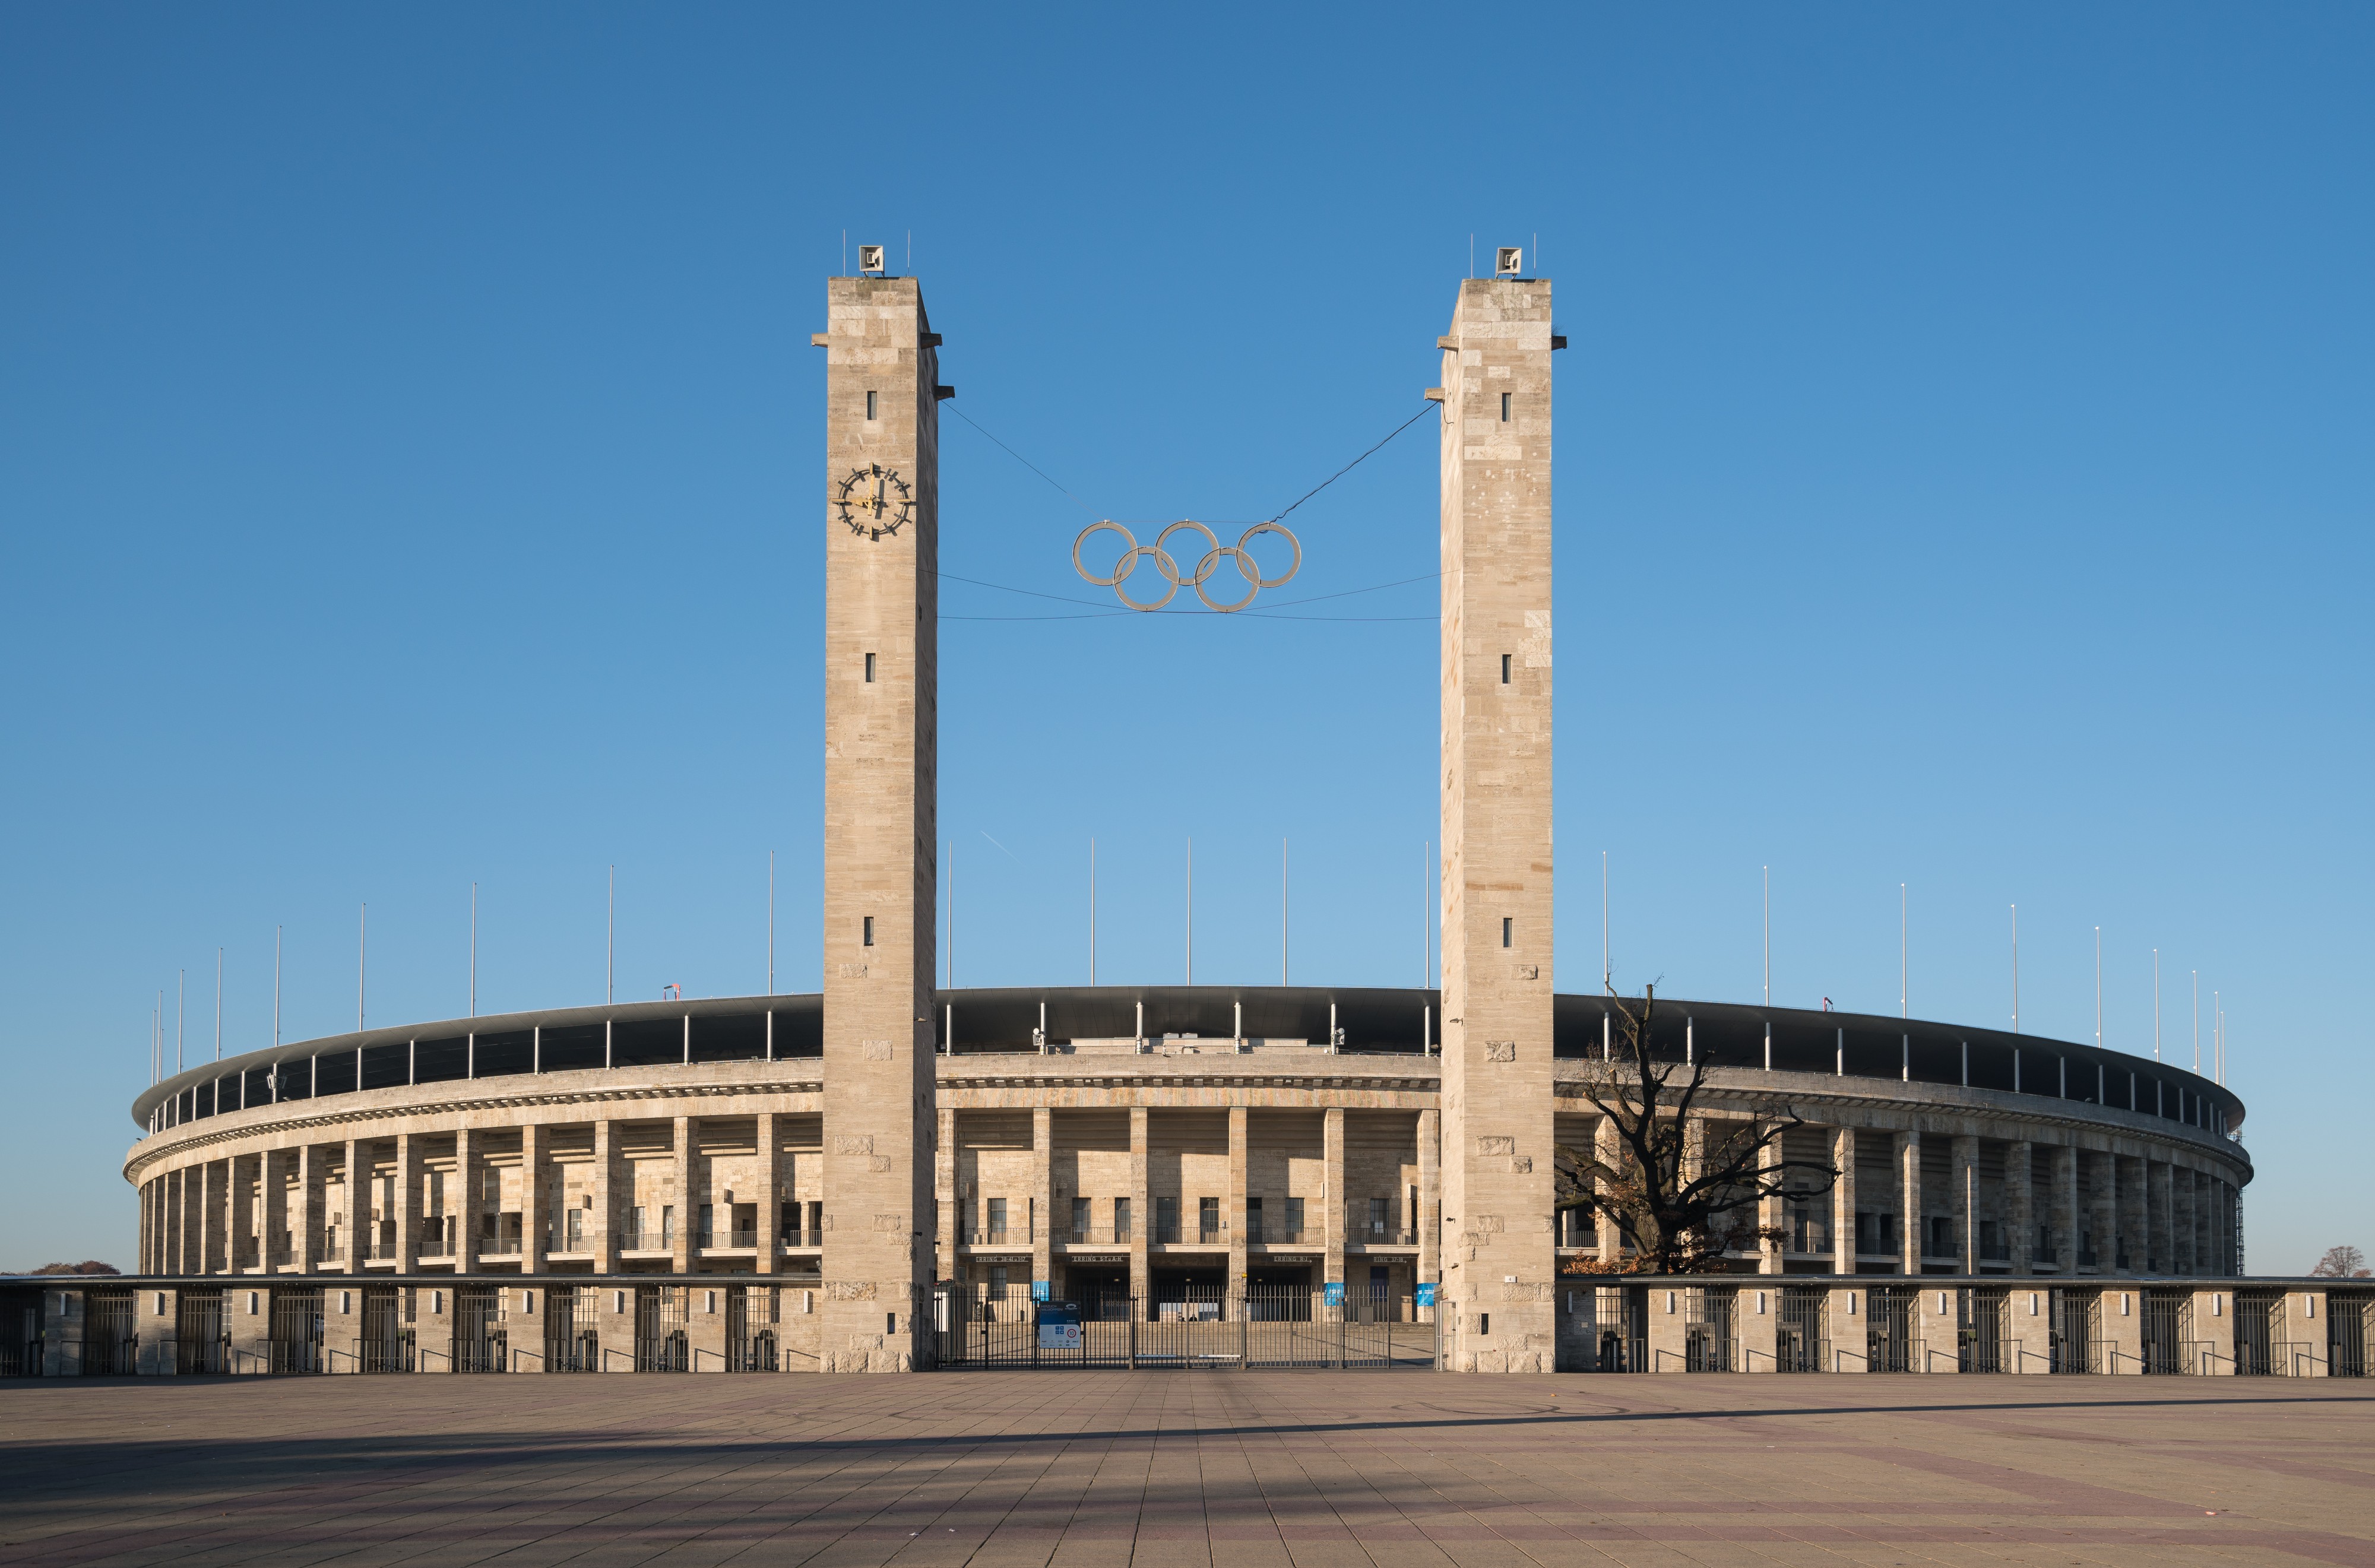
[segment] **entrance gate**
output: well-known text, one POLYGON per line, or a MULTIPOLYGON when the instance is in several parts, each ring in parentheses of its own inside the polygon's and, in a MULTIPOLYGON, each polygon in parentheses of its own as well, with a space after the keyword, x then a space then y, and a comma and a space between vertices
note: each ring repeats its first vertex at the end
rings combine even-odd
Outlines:
POLYGON ((137 1350, 134 1322, 135 1300, 130 1288, 93 1290, 86 1293, 84 1334, 80 1371, 86 1375, 130 1375, 137 1371, 137 1350))
POLYGON ((1902 1286, 1885 1287, 1875 1286, 1867 1290, 1868 1312, 1866 1326, 1867 1355, 1865 1371, 1897 1373, 1915 1371, 1912 1326, 1917 1288, 1902 1286))
POLYGON ((2074 1290, 2052 1291, 2050 1348, 2050 1372, 2057 1373, 2087 1374, 2106 1368, 2097 1366, 2096 1350, 2100 1329, 2100 1297, 2098 1291, 2074 1290))
POLYGON ((636 1287, 635 1310, 635 1371, 686 1372, 691 1370, 687 1318, 689 1287, 675 1285, 644 1285, 636 1287))
POLYGON ((935 1360, 941 1368, 1152 1368, 1221 1370, 1281 1368, 1433 1370, 1440 1362, 1438 1329, 1408 1297, 1329 1302, 1325 1292, 1285 1287, 1256 1287, 1234 1295, 1206 1289, 1176 1288, 1171 1301, 1104 1294, 1088 1303, 1039 1303, 978 1288, 944 1292, 935 1301, 935 1360))
POLYGON ((451 1352, 451 1369, 457 1372, 503 1372, 508 1370, 508 1341, 502 1288, 493 1284, 465 1284, 455 1287, 451 1352))
POLYGON ((184 1289, 178 1291, 176 1304, 175 1371, 182 1374, 206 1373, 218 1374, 230 1371, 229 1338, 224 1322, 222 1292, 219 1288, 184 1289))
POLYGON ((412 1372, 415 1368, 414 1329, 409 1321, 408 1288, 387 1285, 362 1286, 363 1329, 358 1347, 358 1360, 364 1373, 412 1372))
POLYGON ((2010 1307, 2008 1288, 2002 1286, 1979 1286, 1962 1291, 1960 1303, 1962 1319, 1958 1326, 1958 1369, 1966 1373, 2002 1373, 2011 1370, 2008 1362, 2014 1341, 2008 1325, 2010 1307))
POLYGON ((322 1293, 319 1287, 275 1287, 271 1292, 269 1357, 271 1372, 314 1373, 325 1371, 322 1293))
POLYGON ((545 1288, 544 1366, 548 1372, 595 1372, 600 1370, 598 1336, 593 1323, 597 1310, 596 1287, 565 1285, 545 1288))
POLYGON ((2195 1344, 2192 1338, 2191 1291, 2150 1288, 2142 1292, 2144 1308, 2142 1356, 2145 1374, 2189 1374, 2203 1369, 2200 1351, 2207 1347, 2195 1344))
POLYGON ((1777 1328, 1777 1370, 1790 1373, 1813 1373, 1829 1370, 1826 1317, 1829 1291, 1823 1286, 1782 1286, 1779 1291, 1779 1312, 1777 1328))

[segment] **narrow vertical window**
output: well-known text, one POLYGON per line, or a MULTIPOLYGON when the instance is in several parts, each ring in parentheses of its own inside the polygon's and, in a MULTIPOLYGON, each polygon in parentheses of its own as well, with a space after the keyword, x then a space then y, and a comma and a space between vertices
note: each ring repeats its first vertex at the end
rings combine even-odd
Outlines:
POLYGON ((1514 921, 1512 917, 1505 917, 1502 922, 1501 945, 1506 949, 1513 947, 1513 932, 1514 921))
POLYGON ((874 683, 876 677, 876 654, 869 652, 864 654, 864 679, 866 683, 874 683))
POLYGON ((1511 679, 1512 654, 1505 654, 1501 657, 1501 684, 1509 684, 1511 679))
MULTIPOLYGON (((868 420, 876 420, 878 406, 878 393, 874 390, 868 390, 866 394, 866 417, 868 420)), ((1505 409, 1504 418, 1507 419, 1505 395, 1505 409)))
POLYGON ((863 946, 872 947, 875 941, 874 929, 874 917, 869 915, 863 917, 863 946))
MULTIPOLYGON (((1510 422, 1512 394, 1505 392, 1501 395, 1500 405, 1500 422, 1510 422)), ((870 406, 871 394, 869 394, 869 409, 870 406)))

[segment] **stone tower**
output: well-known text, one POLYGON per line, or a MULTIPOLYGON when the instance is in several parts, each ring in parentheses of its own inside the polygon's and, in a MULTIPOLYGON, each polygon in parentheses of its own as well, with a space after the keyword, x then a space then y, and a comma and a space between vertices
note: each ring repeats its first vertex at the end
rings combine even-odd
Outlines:
POLYGON ((821 1358, 823 1371, 910 1371, 921 1365, 932 1264, 934 910, 936 906, 937 537, 937 348, 915 279, 858 276, 830 280, 827 349, 827 461, 821 521, 826 547, 825 825, 823 878, 824 1224, 821 1358))
POLYGON ((1451 1300, 1446 1350, 1454 1371, 1549 1372, 1556 1365, 1553 1214, 1552 562, 1552 288, 1544 279, 1496 278, 1465 280, 1443 348, 1441 452, 1442 605, 1442 1178, 1443 1293, 1451 1300))

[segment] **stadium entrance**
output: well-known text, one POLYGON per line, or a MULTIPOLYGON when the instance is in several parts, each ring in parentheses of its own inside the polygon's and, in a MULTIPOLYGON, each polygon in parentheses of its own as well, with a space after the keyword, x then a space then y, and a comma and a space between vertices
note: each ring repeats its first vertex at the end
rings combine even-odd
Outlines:
POLYGON ((1213 1279, 1159 1274, 1152 1300, 1120 1293, 1037 1301, 977 1287, 946 1290, 934 1296, 934 1356, 939 1368, 1256 1370, 1267 1368, 1432 1371, 1440 1365, 1441 1343, 1435 1313, 1406 1296, 1347 1298, 1341 1290, 1313 1290, 1302 1281, 1248 1283, 1234 1293, 1213 1279))

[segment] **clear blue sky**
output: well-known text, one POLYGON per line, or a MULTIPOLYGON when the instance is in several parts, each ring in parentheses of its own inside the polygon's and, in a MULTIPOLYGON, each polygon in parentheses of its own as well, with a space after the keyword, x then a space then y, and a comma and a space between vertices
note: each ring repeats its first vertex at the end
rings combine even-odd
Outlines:
MULTIPOLYGON (((442 1019, 466 1009, 468 886, 480 885, 482 1010, 599 1000, 605 867, 618 866, 620 996, 749 994, 763 986, 766 853, 779 851, 778 986, 813 989, 818 961, 822 285, 849 238, 913 250, 962 408, 1104 516, 1265 516, 1417 409, 1471 246, 1533 245, 1558 290, 1559 982, 1596 985, 1601 851, 1613 857, 1616 977, 1688 997, 1757 998, 1759 867, 1772 866, 1774 1000, 1895 1009, 1899 882, 1910 888, 1912 1011, 1986 1026, 2009 1020, 2007 906, 2020 904, 2024 1028, 2088 1038, 2100 925, 2108 1044, 2151 1049, 2153 949, 2160 949, 2168 1049, 2189 1053, 2188 974, 2226 1000, 2253 1156, 2250 1261, 2293 1271, 2338 1241, 2375 1247, 2363 1187, 2370 847, 2370 368, 2375 362, 2375 18, 2359 6, 2140 6, 1214 9, 459 7, 12 6, 0 35, 0 503, 7 556, 0 1026, 0 1267, 131 1253, 134 1199, 117 1178, 157 991, 189 971, 188 1054, 211 1055, 217 947, 230 1051, 269 1041, 273 929, 286 927, 285 1035, 352 1027, 357 903, 371 902, 372 1020, 442 1019)), ((1279 841, 1293 838, 1297 981, 1411 984, 1420 970, 1422 843, 1436 836, 1435 584, 1422 580, 1270 619, 1136 618, 952 584, 943 634, 942 824, 954 843, 960 984, 1083 981, 1086 839, 1101 848, 1103 980, 1178 980, 1183 843, 1195 838, 1199 981, 1276 978, 1279 841)), ((1094 602, 1066 558, 1083 513, 963 423, 943 423, 944 567, 964 578, 1094 602)), ((1286 599, 1421 578, 1436 568, 1432 419, 1296 514, 1307 564, 1286 599)))

